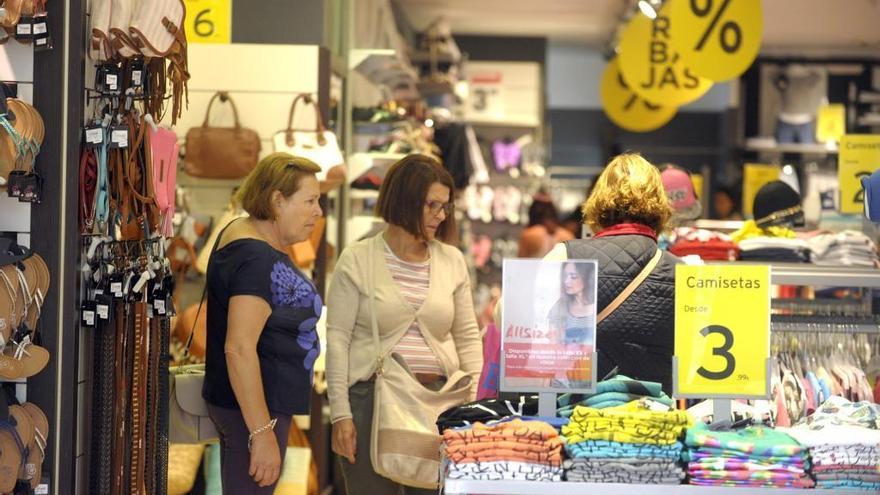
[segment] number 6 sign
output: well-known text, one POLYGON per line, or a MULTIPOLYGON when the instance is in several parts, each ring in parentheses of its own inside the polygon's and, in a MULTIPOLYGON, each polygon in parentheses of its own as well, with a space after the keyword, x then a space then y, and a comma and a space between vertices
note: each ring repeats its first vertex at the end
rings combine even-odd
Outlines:
POLYGON ((225 44, 231 43, 231 0, 185 0, 186 10, 186 17, 185 26, 188 43, 202 43, 225 44))
POLYGON ((770 267, 753 265, 745 266, 723 265, 689 266, 677 265, 676 271, 675 316, 675 347, 673 387, 675 397, 718 398, 765 398, 769 393, 767 366, 769 355, 770 299, 770 267))

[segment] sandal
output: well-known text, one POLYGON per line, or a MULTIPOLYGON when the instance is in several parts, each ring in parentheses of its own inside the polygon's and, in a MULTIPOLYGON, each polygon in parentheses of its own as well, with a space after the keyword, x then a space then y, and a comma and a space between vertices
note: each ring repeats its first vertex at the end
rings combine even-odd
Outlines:
POLYGON ((37 405, 27 402, 21 406, 30 416, 34 429, 34 442, 28 446, 28 453, 26 461, 26 473, 29 477, 24 479, 30 480, 30 487, 35 490, 40 483, 42 475, 42 466, 46 456, 46 450, 49 431, 49 425, 48 420, 44 412, 37 405))
POLYGON ((21 470, 24 465, 27 451, 27 443, 23 440, 27 439, 33 441, 34 429, 28 413, 19 406, 9 406, 9 418, 0 420, 0 493, 11 493, 15 488, 21 470))

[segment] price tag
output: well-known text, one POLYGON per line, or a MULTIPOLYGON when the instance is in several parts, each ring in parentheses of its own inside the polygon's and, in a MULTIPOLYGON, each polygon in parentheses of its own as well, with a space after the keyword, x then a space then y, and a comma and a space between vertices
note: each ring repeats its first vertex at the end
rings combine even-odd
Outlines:
POLYGON ((159 315, 165 315, 166 313, 166 309, 165 300, 163 299, 156 299, 153 305, 156 311, 159 315))
POLYGON ((92 127, 87 127, 85 130, 85 139, 86 143, 90 145, 97 146, 103 143, 103 131, 102 127, 98 126, 94 126, 92 127))
POLYGON ((616 124, 620 127, 630 131, 639 132, 651 131, 663 126, 672 119, 677 112, 677 106, 660 106, 647 101, 629 88, 620 72, 619 61, 615 58, 606 65, 601 82, 600 95, 605 114, 616 124))
POLYGON ((840 185, 840 212, 846 214, 861 214, 864 210, 864 191, 860 181, 862 177, 868 176, 880 167, 880 135, 851 135, 843 135, 840 143, 838 176, 840 185))
POLYGON ((41 20, 36 20, 33 26, 33 35, 40 35, 48 33, 47 24, 44 16, 41 20))
POLYGON ((503 74, 499 71, 487 70, 471 74, 469 78, 469 96, 467 106, 467 111, 469 118, 481 121, 497 121, 504 120, 506 115, 503 81, 503 74))
POLYGON ((98 317, 103 320, 109 320, 109 306, 105 304, 98 304, 96 307, 96 312, 98 317))
POLYGON ((818 112, 816 132, 816 138, 818 142, 822 143, 830 141, 834 142, 838 142, 845 133, 845 106, 842 104, 831 104, 820 107, 818 112))
POLYGON ((105 79, 105 83, 108 89, 109 90, 114 91, 118 90, 118 75, 113 73, 107 73, 105 79))
POLYGON ((232 8, 232 0, 185 0, 187 16, 185 22, 186 35, 188 42, 192 43, 231 44, 232 8))
POLYGON ((746 71, 756 57, 760 49, 763 27, 761 0, 672 0, 668 10, 671 23, 671 44, 681 57, 682 61, 694 74, 716 81, 725 81, 737 77, 746 71))
POLYGON ((22 16, 16 26, 16 37, 22 39, 26 39, 30 37, 32 33, 33 22, 31 18, 22 16))
POLYGON ((713 265, 699 266, 677 265, 675 278, 675 354, 674 397, 740 397, 765 398, 769 395, 767 367, 770 335, 770 266, 729 266, 713 265))
POLYGON ((115 297, 120 298, 123 296, 123 285, 121 281, 115 281, 110 283, 110 291, 115 297))
POLYGON ((636 13, 622 35, 619 58, 623 77, 630 88, 648 101, 662 106, 679 106, 697 99, 707 92, 712 85, 711 80, 700 77, 684 64, 678 52, 673 48, 672 39, 671 20, 667 13, 668 7, 664 6, 654 21, 640 13, 636 13))
POLYGON ((111 128, 111 147, 116 148, 128 148, 128 129, 123 126, 111 128))
POLYGON ((82 306, 81 317, 83 325, 91 327, 95 325, 95 312, 96 306, 93 301, 85 301, 82 306))

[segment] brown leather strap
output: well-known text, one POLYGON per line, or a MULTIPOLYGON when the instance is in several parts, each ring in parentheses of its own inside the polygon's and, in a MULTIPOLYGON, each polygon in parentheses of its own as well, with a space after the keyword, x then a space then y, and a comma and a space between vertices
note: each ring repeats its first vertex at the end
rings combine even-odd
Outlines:
POLYGON ((131 385, 131 453, 129 467, 129 495, 141 495, 143 491, 145 474, 145 460, 144 456, 145 446, 146 410, 146 383, 148 370, 147 347, 147 341, 149 334, 149 325, 146 302, 141 301, 133 304, 134 313, 133 334, 133 347, 131 385))
POLYGON ((126 485, 127 448, 129 441, 130 428, 128 424, 128 377, 129 331, 132 322, 131 313, 127 308, 128 304, 118 304, 115 355, 115 387, 116 393, 114 409, 114 425, 113 472, 113 485, 111 493, 115 495, 121 495, 126 485))
POLYGON ((217 98, 220 98, 222 102, 226 102, 230 104, 233 110, 234 122, 234 127, 236 130, 241 129, 237 109, 232 99, 226 91, 219 91, 213 95, 209 103, 202 126, 203 127, 209 127, 209 119, 212 106, 217 98))
MULTIPOLYGON (((302 93, 295 98, 291 106, 289 114, 288 125, 286 131, 286 144, 293 147, 295 144, 293 122, 297 105, 301 100, 307 105, 313 105, 316 118, 316 122, 314 131, 318 136, 318 143, 322 146, 326 144, 324 133, 326 129, 322 119, 320 108, 317 103, 309 93, 302 93)), ((306 131, 313 132, 312 128, 306 131)))
POLYGON ((662 256, 662 251, 659 248, 654 255, 636 277, 625 287, 621 293, 598 314, 597 319, 597 324, 601 322, 613 313, 641 284, 651 273, 658 263, 662 256))

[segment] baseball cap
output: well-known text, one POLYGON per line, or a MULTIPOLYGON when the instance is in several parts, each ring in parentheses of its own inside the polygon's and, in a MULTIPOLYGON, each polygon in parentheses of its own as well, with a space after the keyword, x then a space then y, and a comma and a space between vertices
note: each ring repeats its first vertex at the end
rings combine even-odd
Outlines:
POLYGON ((661 173, 661 179, 672 209, 674 218, 680 220, 692 220, 698 218, 702 212, 702 207, 696 195, 692 181, 688 172, 675 166, 667 166, 661 173))

